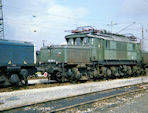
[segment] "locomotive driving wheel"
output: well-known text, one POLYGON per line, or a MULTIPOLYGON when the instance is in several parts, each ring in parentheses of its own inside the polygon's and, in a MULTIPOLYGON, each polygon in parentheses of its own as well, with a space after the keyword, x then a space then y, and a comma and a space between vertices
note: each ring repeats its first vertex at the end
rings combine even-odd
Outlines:
POLYGON ((111 74, 112 74, 110 69, 108 67, 106 71, 107 79, 111 78, 111 74))
POLYGON ((59 71, 57 72, 56 73, 56 80, 59 82, 65 82, 65 77, 63 73, 59 71))

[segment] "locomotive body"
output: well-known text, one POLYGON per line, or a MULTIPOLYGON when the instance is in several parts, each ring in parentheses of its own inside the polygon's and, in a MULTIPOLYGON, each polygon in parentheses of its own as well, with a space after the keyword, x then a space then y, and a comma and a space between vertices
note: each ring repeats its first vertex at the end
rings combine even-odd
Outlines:
POLYGON ((36 55, 35 46, 33 44, 26 42, 11 41, 5 40, 0 40, 0 86, 5 86, 13 84, 19 84, 20 82, 24 82, 24 84, 27 84, 27 76, 32 73, 35 68, 36 60, 36 55))
POLYGON ((83 30, 81 31, 75 30, 73 34, 69 35, 68 34, 65 38, 67 42, 67 45, 59 46, 49 46, 41 48, 40 52, 40 56, 39 63, 40 63, 43 70, 48 72, 51 76, 52 79, 56 79, 59 81, 83 80, 103 78, 107 78, 105 79, 111 78, 127 76, 131 76, 143 73, 145 68, 142 62, 142 56, 141 52, 140 43, 137 42, 135 37, 128 37, 123 35, 107 33, 102 31, 97 30, 90 28, 92 29, 83 30))
POLYGON ((52 46, 48 47, 45 47, 41 48, 40 53, 40 63, 51 63, 49 62, 62 63, 73 64, 90 63, 90 59, 89 58, 91 54, 90 51, 91 53, 91 45, 90 47, 86 46, 52 46))

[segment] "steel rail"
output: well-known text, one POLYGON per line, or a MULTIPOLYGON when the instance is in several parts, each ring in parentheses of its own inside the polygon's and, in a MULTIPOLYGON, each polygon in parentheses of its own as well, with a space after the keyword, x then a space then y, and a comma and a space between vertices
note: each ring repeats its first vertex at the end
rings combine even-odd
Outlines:
MULTIPOLYGON (((111 98, 118 96, 125 95, 129 93, 141 91, 146 90, 148 89, 148 83, 141 83, 143 84, 139 84, 126 86, 110 89, 102 91, 93 92, 80 95, 64 98, 59 99, 55 100, 48 101, 40 103, 38 103, 26 106, 20 106, 19 108, 19 106, 15 108, 12 108, 5 110, 2 111, 5 112, 3 111, 8 112, 12 112, 15 111, 13 112, 17 111, 15 110, 20 111, 18 110, 26 107, 29 107, 30 106, 32 110, 32 108, 36 107, 34 106, 41 107, 39 106, 51 107, 52 109, 46 111, 51 113, 63 111, 68 109, 76 107, 81 106, 95 102, 111 98), (108 95, 106 96, 100 98, 94 99, 90 98, 93 100, 85 99, 88 101, 81 102, 74 104, 72 102, 72 105, 68 105, 63 107, 60 107, 60 105, 61 104, 62 106, 65 102, 66 104, 66 100, 69 99, 68 101, 69 101, 76 98, 77 100, 83 98, 84 96, 85 98, 90 97, 86 95, 93 95, 98 93, 99 94, 103 94, 108 95), (121 92, 122 93, 112 94, 114 95, 110 95, 104 94, 106 93, 112 92, 110 91, 114 92, 113 91, 121 92), (59 100, 59 104, 60 103, 59 105, 57 102, 58 102, 59 100), (57 105, 59 108, 56 108, 57 105), (60 102, 60 101, 64 101, 62 102, 60 102), (56 103, 57 103, 58 104, 54 104, 56 103), (81 98, 79 98, 80 96, 81 98)), ((26 109, 25 112, 27 112, 26 109)))
MULTIPOLYGON (((67 106, 62 108, 56 109, 52 109, 54 110, 48 111, 51 113, 63 111, 67 109, 73 108, 76 107, 81 106, 92 103, 103 100, 111 98, 118 96, 120 96, 125 95, 130 93, 142 91, 148 89, 148 88, 143 89, 145 88, 137 88, 137 89, 129 91, 125 91, 125 92, 112 95, 101 98, 99 98, 97 99, 84 102, 83 102, 69 106, 67 106)), ((122 88, 124 88, 123 86, 122 88)), ((126 85, 126 87, 127 87, 127 86, 126 85)))

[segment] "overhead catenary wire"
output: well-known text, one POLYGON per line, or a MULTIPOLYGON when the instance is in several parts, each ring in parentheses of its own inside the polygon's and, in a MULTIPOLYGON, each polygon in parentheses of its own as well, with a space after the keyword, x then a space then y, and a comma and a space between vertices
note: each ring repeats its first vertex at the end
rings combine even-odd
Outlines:
MULTIPOLYGON (((22 9, 23 11, 23 13, 27 13, 33 17, 37 19, 36 20, 39 18, 36 18, 42 16, 39 14, 45 14, 47 17, 48 15, 51 16, 59 17, 71 20, 75 20, 76 24, 78 20, 79 22, 79 18, 71 16, 59 15, 54 14, 47 12, 41 12, 30 9, 22 9)), ((96 22, 100 24, 99 25, 101 24, 105 26, 106 24, 104 20, 99 20, 96 18, 90 17, 84 18, 87 20, 95 20, 99 22, 96 22)), ((18 7, 10 5, 5 4, 4 7, 7 7, 17 9, 15 12, 16 14, 18 10, 19 11, 21 12, 21 11, 20 7, 18 7)), ((120 25, 123 24, 128 24, 126 23, 117 22, 119 26, 120 25)))
MULTIPOLYGON (((35 18, 35 19, 32 25, 29 23, 30 24, 26 23, 25 24, 21 23, 23 24, 19 23, 20 24, 23 26, 24 25, 28 26, 27 25, 36 27, 40 27, 46 29, 50 29, 50 28, 49 26, 42 25, 44 21, 44 23, 46 22, 46 25, 48 25, 47 23, 51 23, 51 21, 54 21, 54 17, 53 20, 50 18, 52 20, 48 21, 43 19, 42 21, 40 18, 40 17, 44 15, 47 16, 54 16, 56 17, 66 19, 63 21, 73 20, 72 25, 70 26, 70 24, 64 25, 66 24, 61 25, 62 26, 60 27, 59 26, 60 26, 59 24, 58 26, 58 27, 57 26, 54 27, 56 28, 64 28, 63 27, 63 25, 67 27, 69 27, 79 26, 81 24, 79 23, 80 19, 79 18, 75 16, 76 17, 72 16, 58 15, 51 13, 42 11, 42 12, 30 9, 22 9, 19 7, 14 6, 5 4, 4 7, 7 7, 17 9, 14 13, 18 13, 19 14, 18 12, 24 11, 23 12, 28 14, 34 18, 35 18)), ((87 17, 84 19, 89 20, 95 20, 99 21, 97 23, 99 22, 99 25, 102 24, 101 26, 104 26, 105 28, 105 23, 106 25, 105 21, 101 20, 103 21, 96 19, 98 18, 91 17, 87 17)), ((120 25, 121 24, 126 24, 124 23, 116 22, 120 25)), ((96 23, 95 21, 95 25, 96 27, 96 23)))
POLYGON ((131 26, 135 24, 136 24, 136 22, 132 22, 132 23, 118 31, 117 33, 119 33, 125 30, 131 26))
MULTIPOLYGON (((31 15, 36 17, 36 14, 43 14, 53 16, 60 17, 68 19, 74 19, 75 20, 79 18, 77 18, 72 16, 58 15, 47 12, 41 12, 30 9, 22 9, 24 13, 29 13, 31 15)), ((5 7, 9 8, 7 7, 17 9, 15 13, 18 11, 20 11, 21 13, 21 8, 19 7, 7 5, 4 5, 4 7, 5 7), (18 9, 19 9, 20 10, 18 10, 18 9)))
MULTIPOLYGON (((64 18, 70 20, 72 20, 79 21, 79 17, 77 17, 77 15, 72 16, 58 15, 47 12, 41 12, 30 9, 22 9, 23 11, 23 13, 27 13, 35 17, 38 17, 39 14, 39 17, 41 13, 41 15, 44 14, 47 16, 50 15, 48 16, 52 16, 64 18)), ((98 20, 98 18, 88 16, 88 17, 84 19, 89 20, 97 21, 97 23, 103 23, 105 26, 105 21, 103 20, 98 20)), ((16 13, 20 11, 21 13, 21 8, 14 6, 8 5, 4 5, 7 7, 17 9, 15 12, 16 13)))
POLYGON ((28 23, 22 23, 14 21, 11 21, 7 20, 6 22, 6 20, 3 22, 12 24, 17 25, 18 28, 19 26, 22 27, 26 28, 27 27, 34 27, 42 29, 42 28, 50 30, 59 29, 65 28, 74 27, 74 25, 66 25, 66 24, 55 26, 53 27, 52 25, 51 27, 46 25, 41 24, 40 22, 40 24, 34 23, 36 24, 28 23))
MULTIPOLYGON (((67 24, 69 20, 73 20, 69 22, 73 23, 72 24, 72 26, 74 26, 78 25, 78 22, 76 17, 72 17, 71 15, 71 17, 69 16, 57 15, 45 12, 40 13, 40 12, 32 10, 25 9, 25 11, 23 8, 23 13, 27 13, 30 14, 27 16, 29 19, 29 16, 30 15, 31 18, 31 16, 36 19, 34 20, 33 24, 34 23, 33 25, 37 24, 38 25, 45 28, 45 27, 48 28, 50 28, 39 24, 42 24, 44 22, 45 24, 45 21, 47 25, 47 23, 51 23, 51 21, 55 21, 55 18, 51 19, 53 18, 49 18, 49 20, 48 21, 43 19, 42 20, 40 19, 44 14, 47 18, 47 16, 52 16, 59 17, 56 19, 64 18, 62 19, 66 19, 63 21, 66 23, 65 21, 67 21, 67 22, 67 24)), ((20 11, 21 13, 21 9, 20 8, 8 5, 5 5, 6 7, 18 9, 13 13, 15 14, 20 11)), ((20 25, 31 25, 27 23, 23 24, 25 23, 23 23, 20 25)), ((16 21, 16 18, 14 18, 14 21, 16 21)), ((14 23, 12 20, 10 23, 14 23)), ((65 25, 64 23, 64 26, 68 26, 70 25, 65 25)), ((7 19, 7 17, 4 18, 7 19)), ((18 14, 20 14, 19 12, 18 14)), ((58 26, 59 28, 59 25, 58 26)), ((57 26, 56 27, 57 29, 57 26)))

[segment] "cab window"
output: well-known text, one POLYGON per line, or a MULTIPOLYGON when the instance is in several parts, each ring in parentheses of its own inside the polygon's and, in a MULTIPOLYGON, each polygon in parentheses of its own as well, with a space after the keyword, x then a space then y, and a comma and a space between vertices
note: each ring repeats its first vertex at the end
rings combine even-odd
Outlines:
POLYGON ((109 49, 110 47, 110 41, 108 40, 106 40, 106 48, 109 49))
POLYGON ((87 45, 89 42, 88 37, 85 37, 83 40, 83 45, 87 45))
POLYGON ((89 42, 92 46, 94 43, 94 38, 90 38, 89 41, 89 42))
POLYGON ((133 46, 133 50, 136 50, 136 44, 131 45, 133 46))
POLYGON ((71 37, 68 41, 68 45, 73 45, 74 43, 74 41, 71 37))
POLYGON ((80 38, 76 38, 75 41, 75 45, 82 45, 82 42, 80 38))

